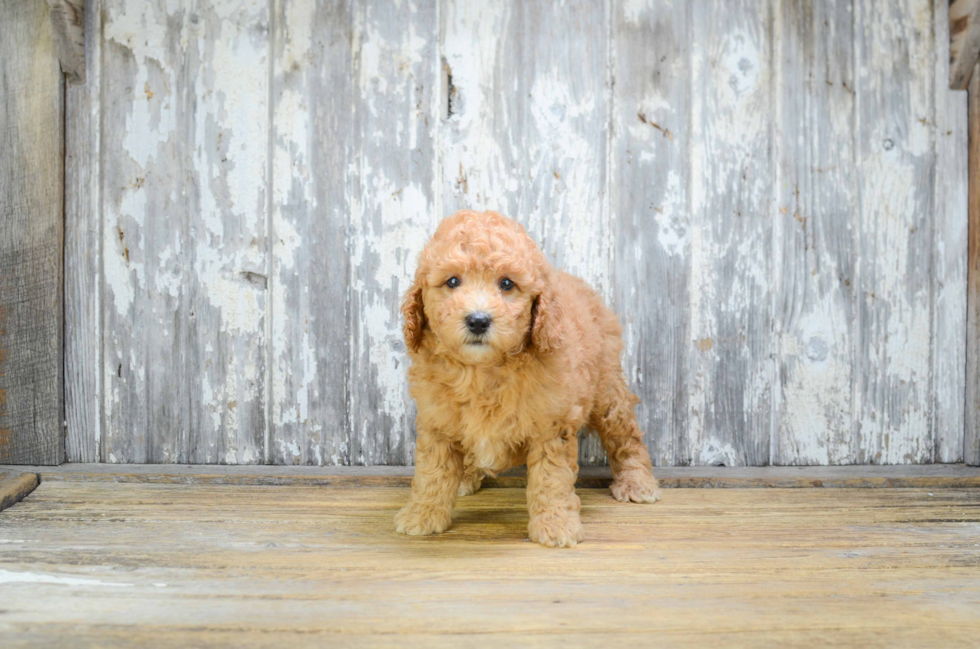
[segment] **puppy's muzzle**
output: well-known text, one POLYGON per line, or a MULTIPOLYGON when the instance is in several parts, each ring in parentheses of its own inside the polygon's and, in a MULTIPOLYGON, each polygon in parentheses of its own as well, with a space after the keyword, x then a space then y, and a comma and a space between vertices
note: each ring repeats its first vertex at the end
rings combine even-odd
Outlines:
POLYGON ((492 323, 492 318, 487 312, 474 312, 466 316, 465 323, 470 333, 481 337, 490 327, 492 323))

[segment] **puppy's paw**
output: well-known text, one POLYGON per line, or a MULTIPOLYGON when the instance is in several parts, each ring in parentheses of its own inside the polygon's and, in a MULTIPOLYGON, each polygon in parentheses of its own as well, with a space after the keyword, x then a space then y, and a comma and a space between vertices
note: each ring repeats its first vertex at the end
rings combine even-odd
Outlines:
POLYGON ((661 499, 661 494, 656 481, 652 474, 645 470, 637 469, 624 472, 617 476, 610 487, 610 491, 615 499, 621 502, 654 503, 661 499))
POLYGON ((411 535, 425 535, 441 533, 447 530, 451 523, 451 511, 440 508, 425 507, 414 502, 410 502, 395 515, 396 532, 411 535))
POLYGON ((473 476, 471 477, 464 477, 458 489, 458 496, 461 497, 470 496, 481 488, 483 478, 480 476, 473 476))
POLYGON ((559 509, 546 512, 530 519, 528 530, 530 540, 547 547, 573 547, 584 540, 584 530, 578 512, 564 509, 559 509))

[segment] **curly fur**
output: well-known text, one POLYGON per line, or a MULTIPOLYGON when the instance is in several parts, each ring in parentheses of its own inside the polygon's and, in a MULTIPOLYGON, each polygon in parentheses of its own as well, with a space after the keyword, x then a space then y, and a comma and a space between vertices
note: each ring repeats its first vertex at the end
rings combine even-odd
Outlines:
POLYGON ((449 528, 456 496, 474 493, 485 476, 526 462, 528 469, 529 538, 546 546, 571 547, 584 539, 579 515, 580 501, 573 488, 578 470, 578 431, 588 425, 599 433, 613 472, 612 496, 623 502, 656 502, 660 495, 633 408, 640 400, 628 390, 620 364, 621 328, 615 315, 583 280, 553 268, 521 225, 495 212, 460 211, 444 220, 420 256, 414 280, 403 301, 404 335, 412 362, 409 372, 410 391, 418 406, 416 464, 411 500, 396 516, 396 531, 409 534, 436 534, 449 528), (464 318, 477 309, 492 315, 492 325, 479 345, 465 327, 464 318), (498 283, 505 276, 517 285, 510 291, 501 290, 498 283), (462 280, 458 288, 449 288, 445 282, 454 275, 462 280))

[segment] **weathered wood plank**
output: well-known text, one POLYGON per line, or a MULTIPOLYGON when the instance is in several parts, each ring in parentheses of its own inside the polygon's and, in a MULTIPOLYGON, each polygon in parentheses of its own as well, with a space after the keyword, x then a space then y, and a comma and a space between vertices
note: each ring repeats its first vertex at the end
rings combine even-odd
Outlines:
MULTIPOLYGON (((332 486, 358 485, 367 487, 390 486, 410 486, 413 467, 385 466, 293 466, 171 465, 65 464, 57 467, 0 467, 0 472, 27 470, 37 473, 43 481, 98 482, 207 485, 332 486)), ((980 468, 942 464, 892 466, 862 465, 826 467, 719 467, 715 466, 663 467, 657 471, 658 482, 668 488, 980 488, 980 468)), ((612 480, 608 467, 581 467, 577 484, 577 488, 607 488, 612 480)), ((484 482, 483 488, 526 487, 526 470, 521 466, 484 482)))
POLYGON ((0 4, 0 24, 4 33, 0 45, 0 252, 0 462, 32 464, 58 464, 64 457, 63 428, 63 310, 64 82, 59 67, 47 4, 31 0, 13 0, 0 4))
POLYGON ((932 342, 932 384, 930 391, 934 403, 932 423, 934 447, 932 461, 944 463, 963 461, 966 402, 967 281, 969 168, 968 161, 968 113, 966 92, 950 90, 948 84, 950 60, 946 45, 949 41, 948 3, 944 0, 934 0, 935 62, 935 155, 933 225, 931 285, 933 309, 932 342))
POLYGON ((692 5, 692 46, 690 78, 690 145, 691 250, 689 371, 692 377, 688 405, 691 459, 696 464, 754 465, 769 463, 773 372, 771 281, 771 224, 773 164, 771 154, 773 116, 772 17, 770 4, 748 1, 696 3, 692 5))
POLYGON ((851 0, 812 3, 799 0, 776 4, 777 68, 775 155, 776 169, 774 216, 774 334, 777 353, 772 458, 773 464, 837 464, 853 462, 852 397, 852 331, 854 308, 853 283, 856 252, 851 222, 859 191, 855 178, 853 9, 851 0))
POLYGON ((421 0, 396 6, 364 2, 356 3, 352 19, 355 94, 352 109, 352 158, 348 189, 349 201, 350 309, 349 462, 353 464, 410 464, 413 453, 414 406, 408 396, 406 376, 407 356, 401 332, 400 301, 414 274, 417 255, 440 219, 435 201, 435 135, 438 107, 437 1, 421 0))
MULTIPOLYGON (((48 0, 53 30, 62 71, 75 83, 85 82, 86 63, 85 58, 85 0, 48 0)), ((99 0, 88 0, 97 8, 99 0)))
POLYGON ((691 3, 649 2, 642 4, 615 2, 613 8, 611 31, 613 38, 612 68, 615 82, 613 86, 609 183, 610 209, 615 227, 615 302, 624 326, 625 368, 632 388, 642 400, 637 410, 655 464, 668 466, 692 464, 688 403, 691 380, 689 361, 691 350, 690 327, 691 225, 690 164, 691 3))
POLYGON ((189 69, 183 65, 188 52, 180 37, 191 20, 187 11, 179 11, 171 21, 156 3, 103 0, 103 62, 100 95, 105 101, 101 107, 102 257, 104 292, 102 299, 103 337, 103 410, 102 460, 108 462, 188 462, 190 389, 184 370, 188 352, 188 251, 192 243, 189 230, 192 197, 199 179, 193 168, 186 135, 192 120, 188 105, 195 100, 188 86, 189 69))
POLYGON ((22 472, 14 470, 15 471, 0 471, 0 511, 5 509, 22 500, 34 490, 39 484, 38 474, 31 472, 22 472))
MULTIPOLYGON (((191 6, 187 28, 192 35, 185 58, 187 104, 186 131, 179 130, 196 181, 189 197, 187 267, 187 358, 181 379, 188 384, 190 427, 186 452, 190 462, 246 464, 264 462, 267 343, 266 324, 269 243, 267 236, 269 121, 269 14, 266 2, 240 0, 191 6)), ((154 258, 158 273, 170 269, 170 259, 154 258)))
POLYGON ((937 42, 949 42, 949 65, 948 74, 949 88, 962 90, 966 89, 980 54, 980 0, 948 0, 948 37, 940 41, 941 33, 937 28, 937 42))
POLYGON ((853 228, 860 245, 860 259, 852 283, 857 293, 857 321, 854 334, 854 408, 858 451, 853 460, 860 463, 918 463, 932 461, 931 388, 932 261, 931 220, 935 166, 934 131, 935 58, 932 31, 932 0, 889 1, 861 0, 855 6, 856 51, 858 72, 856 83, 860 210, 855 210, 853 228))
MULTIPOLYGON (((546 2, 472 4, 448 0, 441 3, 445 95, 440 116, 439 183, 440 215, 446 215, 458 209, 496 209, 523 223, 553 264, 585 279, 609 301, 612 295, 612 234, 608 205, 606 171, 610 84, 608 65, 608 17, 602 3, 573 2, 562 5, 546 2)), ((587 464, 605 461, 597 438, 583 439, 579 457, 587 464)))
POLYGON ((113 461, 254 463, 263 459, 265 407, 266 176, 268 74, 255 73, 266 69, 268 23, 265 5, 245 2, 199 7, 190 1, 172 6, 115 0, 106 3, 103 96, 111 99, 103 108, 104 244, 105 299, 105 460, 113 461))
POLYGON ((219 643, 241 646, 295 645, 546 646, 793 646, 823 644, 846 646, 973 646, 979 632, 976 528, 980 521, 980 494, 975 490, 877 489, 671 490, 655 509, 615 503, 604 490, 582 490, 582 516, 588 540, 572 551, 546 551, 526 541, 526 505, 523 489, 495 489, 461 500, 451 532, 434 537, 408 538, 392 533, 391 517, 408 496, 407 489, 226 487, 44 482, 26 501, 4 513, 0 577, 12 604, 0 619, 5 645, 147 645, 180 647, 219 643))
POLYGON ((101 255, 102 226, 100 169, 101 161, 101 102, 100 98, 102 49, 101 0, 88 0, 85 16, 86 52, 84 82, 66 85, 65 156, 65 390, 66 456, 67 462, 96 462, 101 460, 102 401, 102 301, 103 289, 101 255))
POLYGON ((352 106, 354 102, 354 63, 351 45, 351 3, 346 0, 316 4, 302 0, 287 0, 274 3, 271 176, 273 263, 270 280, 271 312, 268 324, 271 343, 269 437, 266 460, 275 464, 341 464, 350 462, 347 405, 348 397, 350 272, 347 231, 352 196, 348 189, 349 166, 356 159, 352 154, 352 106))
POLYGON ((969 172, 968 279, 967 344, 965 437, 964 442, 964 459, 967 464, 980 466, 980 63, 978 63, 969 87, 969 172))

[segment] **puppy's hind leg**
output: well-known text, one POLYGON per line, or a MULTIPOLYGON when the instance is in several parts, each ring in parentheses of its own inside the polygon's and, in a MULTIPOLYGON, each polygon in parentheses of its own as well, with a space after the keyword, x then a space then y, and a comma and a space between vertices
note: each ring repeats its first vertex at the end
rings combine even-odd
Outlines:
POLYGON ((485 471, 474 466, 471 457, 467 456, 461 481, 458 490, 458 496, 463 497, 468 496, 473 494, 481 488, 483 479, 486 477, 485 471))
POLYGON ((628 388, 621 375, 611 380, 605 392, 598 396, 590 421, 591 426, 598 432, 612 469, 613 482, 610 488, 614 498, 622 502, 653 503, 660 500, 660 491, 653 475, 649 452, 643 441, 643 434, 638 424, 634 409, 639 400, 628 388))

